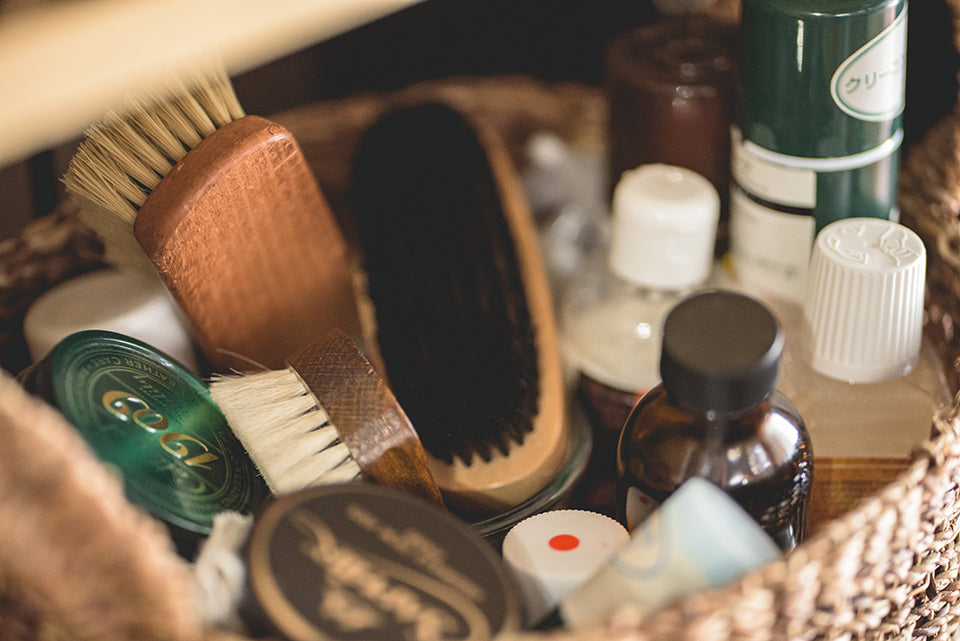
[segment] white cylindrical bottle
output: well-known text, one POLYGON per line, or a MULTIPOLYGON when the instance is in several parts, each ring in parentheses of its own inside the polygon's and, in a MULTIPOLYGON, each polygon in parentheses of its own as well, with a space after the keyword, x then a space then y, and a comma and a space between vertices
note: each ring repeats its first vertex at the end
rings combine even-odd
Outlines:
POLYGON ((707 179, 692 170, 655 162, 624 172, 614 191, 609 246, 595 256, 565 291, 561 304, 561 333, 565 359, 595 433, 587 500, 590 507, 611 516, 614 512, 616 444, 625 419, 640 396, 659 382, 659 359, 662 320, 673 305, 708 279, 712 269, 720 203, 717 191, 707 179))
POLYGON ((804 323, 801 331, 787 338, 780 387, 802 413, 812 438, 816 472, 810 506, 810 527, 846 512, 865 496, 883 486, 906 467, 911 447, 930 437, 933 412, 951 399, 941 362, 932 347, 922 339, 926 251, 920 238, 912 230, 891 221, 871 218, 851 218, 828 224, 816 238, 808 274, 808 288, 803 308, 804 323))

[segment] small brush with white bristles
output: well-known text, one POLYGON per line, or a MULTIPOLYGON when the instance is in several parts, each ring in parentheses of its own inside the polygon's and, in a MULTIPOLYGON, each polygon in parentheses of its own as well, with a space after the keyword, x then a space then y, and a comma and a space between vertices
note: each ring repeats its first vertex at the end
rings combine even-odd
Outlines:
POLYGON ((440 493, 427 465, 425 454, 416 432, 390 390, 352 340, 341 331, 332 331, 311 345, 290 357, 286 369, 235 375, 219 375, 210 380, 210 393, 273 492, 278 495, 313 486, 352 481, 361 477, 376 483, 396 487, 442 504, 440 493))

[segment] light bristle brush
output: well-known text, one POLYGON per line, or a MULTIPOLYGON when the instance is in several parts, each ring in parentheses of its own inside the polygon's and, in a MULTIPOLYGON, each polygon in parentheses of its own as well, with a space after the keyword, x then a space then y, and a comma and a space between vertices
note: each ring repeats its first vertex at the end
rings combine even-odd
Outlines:
POLYGON ((510 156, 493 130, 441 103, 399 106, 385 114, 366 132, 354 160, 350 200, 362 262, 358 305, 368 351, 412 421, 426 449, 430 466, 448 505, 464 514, 494 514, 528 499, 553 478, 562 462, 566 440, 564 391, 551 295, 533 221, 510 156))
POLYGON ((442 504, 442 498, 428 468, 423 448, 416 432, 391 391, 353 341, 343 331, 333 330, 290 357, 286 368, 246 374, 214 376, 210 383, 210 393, 273 492, 284 494, 306 487, 352 481, 361 476, 369 481, 398 488, 442 504))
POLYGON ((81 219, 104 240, 107 259, 119 267, 158 274, 195 330, 198 346, 215 371, 255 361, 270 367, 281 367, 284 357, 327 329, 336 327, 358 332, 350 278, 348 249, 340 229, 296 141, 286 129, 259 116, 245 115, 225 74, 200 75, 174 95, 131 101, 122 112, 112 113, 88 130, 64 176, 65 189, 81 208, 81 219))

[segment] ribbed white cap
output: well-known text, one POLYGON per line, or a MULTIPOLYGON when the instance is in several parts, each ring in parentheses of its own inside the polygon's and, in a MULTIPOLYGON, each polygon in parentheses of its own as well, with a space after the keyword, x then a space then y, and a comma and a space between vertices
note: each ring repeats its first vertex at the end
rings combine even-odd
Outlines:
POLYGON ((665 289, 690 287, 703 282, 711 271, 720 205, 719 195, 711 183, 701 175, 689 169, 657 163, 640 166, 623 173, 614 191, 609 265, 616 275, 636 285, 665 289))
POLYGON ((579 510, 556 510, 539 513, 520 522, 507 533, 502 546, 502 553, 505 564, 520 589, 524 602, 526 619, 529 625, 538 622, 552 610, 564 595, 591 576, 610 556, 629 540, 629 534, 623 525, 611 518, 595 512, 579 510))
POLYGON ((817 371, 832 378, 854 382, 875 382, 899 377, 908 372, 917 361, 922 337, 926 253, 923 243, 916 233, 895 222, 870 218, 852 218, 834 222, 824 228, 816 238, 810 264, 804 313, 811 332, 811 365, 817 371))

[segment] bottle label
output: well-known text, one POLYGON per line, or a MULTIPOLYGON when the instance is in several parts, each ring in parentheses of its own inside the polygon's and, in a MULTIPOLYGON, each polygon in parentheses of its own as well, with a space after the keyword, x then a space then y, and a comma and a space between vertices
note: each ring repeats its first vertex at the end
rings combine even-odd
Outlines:
POLYGON ((628 531, 632 531, 638 526, 645 521, 656 511, 661 503, 637 487, 628 487, 625 496, 624 513, 628 531))
POLYGON ((733 178, 742 189, 761 199, 789 207, 812 209, 816 206, 817 186, 817 173, 813 168, 793 166, 793 163, 778 162, 765 157, 763 149, 744 140, 738 128, 734 127, 731 130, 731 170, 733 178))
POLYGON ((905 7, 891 25, 849 57, 839 66, 831 79, 830 90, 834 102, 845 113, 858 120, 877 122, 891 119, 903 112, 905 91, 906 67, 907 12, 905 7))
POLYGON ((755 201, 735 185, 731 190, 730 201, 730 223, 731 255, 738 278, 746 285, 775 293, 794 301, 803 301, 807 268, 816 231, 814 217, 809 214, 787 213, 755 201))

